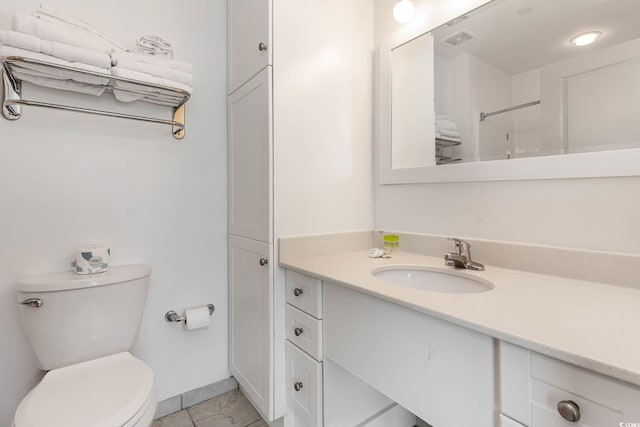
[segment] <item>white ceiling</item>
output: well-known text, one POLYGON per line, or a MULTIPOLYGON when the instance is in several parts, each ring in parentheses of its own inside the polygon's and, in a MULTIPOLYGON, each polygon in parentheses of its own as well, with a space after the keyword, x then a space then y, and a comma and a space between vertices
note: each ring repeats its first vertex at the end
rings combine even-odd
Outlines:
POLYGON ((436 53, 451 58, 463 52, 469 52, 512 75, 533 69, 592 51, 597 50, 640 37, 640 0, 497 0, 469 14, 467 19, 451 26, 445 25, 433 31, 436 42, 436 53), (568 42, 574 36, 589 31, 602 31, 602 35, 593 45, 579 48, 568 42), (466 30, 478 37, 453 48, 441 42, 461 30, 466 30))

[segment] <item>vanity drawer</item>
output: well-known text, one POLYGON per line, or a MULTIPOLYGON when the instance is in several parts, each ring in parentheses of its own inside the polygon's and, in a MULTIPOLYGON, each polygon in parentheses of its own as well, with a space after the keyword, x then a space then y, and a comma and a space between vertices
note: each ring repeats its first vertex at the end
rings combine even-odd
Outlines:
POLYGON ((315 359, 321 361, 322 359, 322 321, 315 318, 292 306, 287 303, 286 312, 286 333, 287 339, 299 347, 315 359))
POLYGON ((318 279, 289 270, 286 270, 286 302, 319 319, 322 319, 322 281, 318 279))
POLYGON ((532 381, 539 380, 552 386, 613 409, 618 410, 622 409, 623 386, 619 381, 549 357, 531 352, 531 373, 532 381))
POLYGON ((624 416, 621 411, 615 410, 580 396, 561 389, 535 379, 533 379, 531 393, 531 427, 565 427, 569 425, 580 427, 594 427, 619 426, 624 420, 624 416), (577 408, 579 408, 580 418, 575 422, 569 422, 562 417, 559 412, 558 405, 560 401, 568 401, 577 408))
POLYGON ((322 363, 315 360, 294 345, 287 341, 286 344, 286 390, 288 407, 296 414, 296 426, 299 424, 308 427, 320 427, 323 425, 322 402, 322 363))

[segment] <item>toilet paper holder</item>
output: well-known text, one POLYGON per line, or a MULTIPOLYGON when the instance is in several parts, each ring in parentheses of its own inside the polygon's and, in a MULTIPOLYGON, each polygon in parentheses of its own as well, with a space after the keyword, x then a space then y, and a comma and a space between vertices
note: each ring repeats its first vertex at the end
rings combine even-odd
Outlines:
MULTIPOLYGON (((166 313, 164 317, 167 322, 185 322, 186 319, 183 315, 182 317, 178 316, 177 312, 173 310, 171 310, 166 313)), ((213 314, 215 310, 215 306, 212 304, 207 304, 206 306, 208 307, 210 316, 213 314)))

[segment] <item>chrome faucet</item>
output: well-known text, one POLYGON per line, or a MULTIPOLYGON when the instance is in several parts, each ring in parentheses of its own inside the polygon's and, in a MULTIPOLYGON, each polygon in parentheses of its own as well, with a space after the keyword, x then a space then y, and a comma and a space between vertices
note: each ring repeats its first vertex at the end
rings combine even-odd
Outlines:
POLYGON ((478 271, 482 271, 486 268, 484 265, 471 260, 470 244, 463 240, 455 238, 448 238, 455 243, 456 253, 445 253, 444 255, 445 265, 457 268, 463 268, 478 271))

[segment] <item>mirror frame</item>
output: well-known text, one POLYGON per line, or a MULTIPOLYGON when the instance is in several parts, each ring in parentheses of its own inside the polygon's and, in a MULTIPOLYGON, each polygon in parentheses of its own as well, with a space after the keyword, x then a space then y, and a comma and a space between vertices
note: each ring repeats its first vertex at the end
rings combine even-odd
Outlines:
POLYGON ((437 183, 557 179, 640 176, 640 148, 567 154, 513 159, 469 162, 405 169, 391 169, 392 134, 391 77, 391 51, 396 48, 438 28, 452 19, 423 31, 419 30, 408 33, 396 32, 378 47, 378 60, 376 65, 377 83, 377 129, 378 176, 380 184, 437 183))

